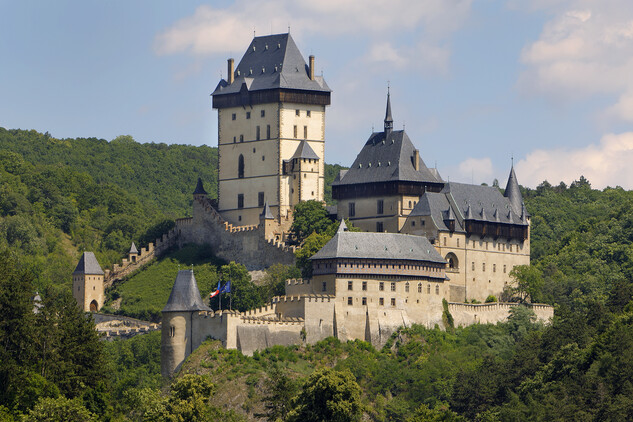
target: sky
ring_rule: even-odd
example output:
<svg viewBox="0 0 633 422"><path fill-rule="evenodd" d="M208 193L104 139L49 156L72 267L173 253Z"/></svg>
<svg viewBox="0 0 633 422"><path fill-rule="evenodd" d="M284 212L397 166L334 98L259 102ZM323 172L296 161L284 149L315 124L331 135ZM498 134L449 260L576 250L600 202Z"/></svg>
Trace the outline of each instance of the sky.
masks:
<svg viewBox="0 0 633 422"><path fill-rule="evenodd" d="M568 185L583 174L596 189L619 186L633 190L633 0L265 0L201 1L134 0L0 1L0 127L32 129L60 138L91 137L111 140L120 135L130 135L139 142L217 146L217 112L211 106L210 94L226 72L226 58L240 59L254 35L290 32L305 58L316 55L316 67L332 90L332 104L326 110L326 162L349 166L373 130L382 130L388 84L391 92L394 129L404 128L429 167L437 167L444 180L491 184L495 178L504 187L513 161L520 185L535 187L545 180L555 185L562 181Z"/></svg>

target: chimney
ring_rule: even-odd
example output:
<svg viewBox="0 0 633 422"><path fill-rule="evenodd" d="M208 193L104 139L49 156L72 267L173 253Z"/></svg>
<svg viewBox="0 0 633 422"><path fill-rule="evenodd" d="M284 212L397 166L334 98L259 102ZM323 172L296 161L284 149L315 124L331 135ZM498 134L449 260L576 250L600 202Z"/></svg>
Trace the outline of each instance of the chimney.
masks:
<svg viewBox="0 0 633 422"><path fill-rule="evenodd" d="M419 155L419 151L420 150L416 149L414 151L413 161L414 169L417 171L419 171L420 167L419 163L420 159Z"/></svg>
<svg viewBox="0 0 633 422"><path fill-rule="evenodd" d="M314 80L314 73L315 61L315 57L314 55L310 55L309 58L309 76L310 80Z"/></svg>
<svg viewBox="0 0 633 422"><path fill-rule="evenodd" d="M227 73L227 81L229 85L233 83L234 79L234 61L233 57L228 59L227 68L228 66Z"/></svg>

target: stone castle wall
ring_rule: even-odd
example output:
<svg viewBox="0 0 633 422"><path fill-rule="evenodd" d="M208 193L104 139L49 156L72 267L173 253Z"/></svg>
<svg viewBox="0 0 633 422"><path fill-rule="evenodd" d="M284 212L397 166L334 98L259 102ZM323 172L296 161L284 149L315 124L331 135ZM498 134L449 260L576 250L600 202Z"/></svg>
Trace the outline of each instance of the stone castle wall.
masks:
<svg viewBox="0 0 633 422"><path fill-rule="evenodd" d="M449 303L449 311L453 317L455 326L465 326L478 323L484 324L501 322L506 320L510 314L510 309L522 305L515 303L495 303L477 304L455 303ZM553 317L554 313L553 307L549 305L539 304L527 304L534 312L538 321L547 322Z"/></svg>

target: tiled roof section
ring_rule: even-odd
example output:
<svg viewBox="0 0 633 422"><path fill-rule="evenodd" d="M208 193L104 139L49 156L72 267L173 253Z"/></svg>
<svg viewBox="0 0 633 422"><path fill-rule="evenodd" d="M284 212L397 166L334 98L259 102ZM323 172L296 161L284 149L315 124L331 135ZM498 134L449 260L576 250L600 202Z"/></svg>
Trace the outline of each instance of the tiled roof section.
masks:
<svg viewBox="0 0 633 422"><path fill-rule="evenodd" d="M396 260L409 260L445 263L445 261L431 244L426 237L391 233L352 232L341 230L344 223L342 223L334 237L318 252L309 259L313 260L339 258L391 259Z"/></svg>
<svg viewBox="0 0 633 422"><path fill-rule="evenodd" d="M129 254L137 254L139 253L137 248L134 242L132 242L131 247L129 251Z"/></svg>
<svg viewBox="0 0 633 422"><path fill-rule="evenodd" d="M162 312L204 311L210 311L211 309L203 303L194 275L193 270L179 270L168 301Z"/></svg>
<svg viewBox="0 0 633 422"><path fill-rule="evenodd" d="M204 188L202 180L199 176L196 187L193 193L195 195L201 194L206 195L207 193Z"/></svg>
<svg viewBox="0 0 633 422"><path fill-rule="evenodd" d="M307 159L312 159L319 160L319 157L310 146L306 140L302 140L299 145L296 151L292 157L292 159L298 158Z"/></svg>
<svg viewBox="0 0 633 422"><path fill-rule="evenodd" d="M521 214L515 213L508 199L503 196L497 188L493 187L449 182L440 193L426 192L420 199L409 216L431 216L436 226L441 230L448 230L444 222L449 212L449 206L456 219L455 231L463 230L463 220L483 221L495 223L518 224L527 224L521 220Z"/></svg>
<svg viewBox="0 0 633 422"><path fill-rule="evenodd" d="M413 162L415 148L410 139L404 130L387 132L376 132L372 134L359 154L351 167L342 177L339 181L335 180L332 185L343 185L380 182L399 181L442 183L426 166L420 157L419 162L419 170L415 170Z"/></svg>
<svg viewBox="0 0 633 422"><path fill-rule="evenodd" d="M513 208L513 210L517 215L521 215L523 199L520 190L516 175L513 167L512 166L509 176L505 190L504 195L509 201Z"/></svg>
<svg viewBox="0 0 633 422"><path fill-rule="evenodd" d="M260 218L267 219L274 219L274 217L267 202L267 200L264 204L264 205L261 215L260 213Z"/></svg>
<svg viewBox="0 0 633 422"><path fill-rule="evenodd" d="M221 80L212 95L219 95L239 93L244 83L249 91L254 91L280 88L284 89L305 90L327 92L331 91L322 76L315 76L314 80L310 80L308 66L290 34L286 33L274 35L255 37L244 54L235 71L233 83L229 85L225 79Z"/></svg>
<svg viewBox="0 0 633 422"><path fill-rule="evenodd" d="M81 257L73 273L74 274L102 275L105 274L104 273L97 260L93 252L84 252Z"/></svg>

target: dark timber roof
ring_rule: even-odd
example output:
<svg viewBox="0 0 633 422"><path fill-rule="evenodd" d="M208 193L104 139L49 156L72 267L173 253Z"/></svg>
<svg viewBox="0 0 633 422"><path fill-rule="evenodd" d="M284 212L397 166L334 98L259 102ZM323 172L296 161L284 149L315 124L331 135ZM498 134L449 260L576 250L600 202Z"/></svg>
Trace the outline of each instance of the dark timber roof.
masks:
<svg viewBox="0 0 633 422"><path fill-rule="evenodd" d="M512 166L505 190L504 195L509 201L513 208L513 210L517 215L521 215L522 209L523 199L520 190L516 175Z"/></svg>
<svg viewBox="0 0 633 422"><path fill-rule="evenodd" d="M345 230L343 221L336 234L322 249L309 259L313 260L339 258L388 259L393 260L409 260L433 262L444 264L446 262L429 242L426 237L410 235L390 233L350 232Z"/></svg>
<svg viewBox="0 0 633 422"><path fill-rule="evenodd" d="M234 73L234 81L230 86L225 79L221 80L212 95L219 95L240 93L243 84L250 91L277 89L305 90L327 92L331 91L322 76L315 76L313 81L309 77L309 69L301 53L289 33L255 37L244 54Z"/></svg>
<svg viewBox="0 0 633 422"><path fill-rule="evenodd" d="M448 182L440 193L425 192L411 212L409 216L431 216L436 226L441 230L448 230L444 221L455 217L455 231L464 231L463 220L470 220L494 223L519 224L527 224L521 220L521 214L514 211L509 199L505 197L494 187Z"/></svg>
<svg viewBox="0 0 633 422"><path fill-rule="evenodd" d="M179 270L169 298L167 303L161 312L203 311L210 311L211 309L203 303L194 275L193 270Z"/></svg>
<svg viewBox="0 0 633 422"><path fill-rule="evenodd" d="M306 140L302 140L299 145L296 151L292 157L292 159L298 158L307 159L312 159L319 160L318 156L310 146Z"/></svg>
<svg viewBox="0 0 633 422"><path fill-rule="evenodd" d="M84 252L81 257L73 273L74 274L100 275L103 275L104 273L97 260L93 252Z"/></svg>
<svg viewBox="0 0 633 422"><path fill-rule="evenodd" d="M421 158L419 158L419 170L415 170L413 162L415 148L410 139L404 130L387 132L376 132L372 134L350 168L340 179L334 181L332 185L344 185L396 181L443 183L433 172L428 169Z"/></svg>
<svg viewBox="0 0 633 422"><path fill-rule="evenodd" d="M204 188L203 185L203 183L200 177L199 176L196 187L193 193L195 195L201 194L206 195L207 193Z"/></svg>

